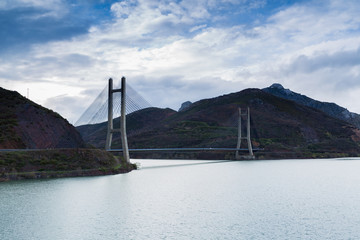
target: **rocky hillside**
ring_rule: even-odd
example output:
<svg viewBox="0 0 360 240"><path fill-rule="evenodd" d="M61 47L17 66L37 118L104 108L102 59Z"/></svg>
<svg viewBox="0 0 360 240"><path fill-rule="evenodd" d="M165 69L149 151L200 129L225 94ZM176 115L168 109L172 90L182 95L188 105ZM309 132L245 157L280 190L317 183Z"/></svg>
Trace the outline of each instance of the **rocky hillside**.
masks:
<svg viewBox="0 0 360 240"><path fill-rule="evenodd" d="M354 125L355 126L360 129L360 115L349 111L347 109L340 106L334 103L322 102L313 99L301 94L297 93L285 88L280 84L274 84L269 87L262 90L276 96L286 99L294 101L297 103L310 107L317 109L333 117L338 119L343 120Z"/></svg>
<svg viewBox="0 0 360 240"><path fill-rule="evenodd" d="M39 149L52 148L75 148L84 147L85 145L80 135L72 125L58 114L37 104L22 96L18 93L14 91L9 91L0 87L0 149L14 149L35 148Z"/></svg>
<svg viewBox="0 0 360 240"><path fill-rule="evenodd" d="M265 150L257 154L259 158L285 158L347 156L360 154L360 131L352 125L328 115L318 110L273 95L259 89L247 89L240 92L203 100L193 103L185 110L178 112L168 109L159 109L155 108L145 109L128 115L127 124L129 148L211 147L215 148L220 147L232 148L236 146L237 137L238 107L244 108L251 107L251 128L252 142L255 148L261 148ZM85 141L99 147L104 147L106 135L106 123L77 127ZM234 153L191 153L188 157L181 153L164 156L168 157L229 158L234 158ZM121 147L120 136L114 136L114 147ZM149 154L144 157L162 157L162 154ZM131 153L132 158L140 154Z"/></svg>

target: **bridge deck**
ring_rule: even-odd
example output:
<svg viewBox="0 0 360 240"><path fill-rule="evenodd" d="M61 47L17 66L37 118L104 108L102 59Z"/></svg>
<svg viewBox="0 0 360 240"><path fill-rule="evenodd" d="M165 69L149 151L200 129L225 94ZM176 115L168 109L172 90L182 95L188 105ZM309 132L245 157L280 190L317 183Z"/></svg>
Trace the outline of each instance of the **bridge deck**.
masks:
<svg viewBox="0 0 360 240"><path fill-rule="evenodd" d="M148 149L129 149L129 151L134 152L142 152L161 151L249 151L248 149L240 148L150 148ZM50 148L52 149L0 149L0 152L6 152L25 151L38 151L55 150L59 150L55 148ZM108 152L121 152L124 150L122 149L109 149ZM253 149L253 151L261 151L264 149L255 148L257 149ZM65 149L67 148L63 148L61 149Z"/></svg>
<svg viewBox="0 0 360 240"><path fill-rule="evenodd" d="M249 151L248 149L240 148L151 148L147 149L129 149L130 152L141 152L168 151ZM106 151L113 152L121 152L124 150L122 149L110 149ZM253 149L253 151L259 151L263 149L261 149Z"/></svg>

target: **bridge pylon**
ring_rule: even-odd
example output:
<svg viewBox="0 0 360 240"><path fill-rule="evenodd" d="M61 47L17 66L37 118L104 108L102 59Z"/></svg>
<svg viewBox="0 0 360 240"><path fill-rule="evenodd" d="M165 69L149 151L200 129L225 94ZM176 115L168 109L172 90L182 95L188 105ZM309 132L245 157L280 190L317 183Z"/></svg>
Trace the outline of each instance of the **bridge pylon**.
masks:
<svg viewBox="0 0 360 240"><path fill-rule="evenodd" d="M123 154L123 159L124 161L129 163L130 161L128 145L127 141L126 126L126 78L122 76L121 81L121 88L119 89L113 89L113 79L111 78L109 79L108 98L108 123L106 143L105 149L107 150L111 150L112 137L114 132L120 132L121 134L121 138ZM113 95L116 91L121 93L121 109L120 128L114 129L113 124Z"/></svg>
<svg viewBox="0 0 360 240"><path fill-rule="evenodd" d="M246 111L243 114L241 108L238 108L239 115L238 122L238 138L237 145L236 156L235 156L237 160L244 159L255 159L253 152L250 134L250 108L248 107ZM239 150L241 146L241 143L243 139L247 141L248 148L249 152L249 155L248 156L239 154ZM242 117L245 116L246 118L246 126L247 124L246 131L246 136L243 137L242 134Z"/></svg>

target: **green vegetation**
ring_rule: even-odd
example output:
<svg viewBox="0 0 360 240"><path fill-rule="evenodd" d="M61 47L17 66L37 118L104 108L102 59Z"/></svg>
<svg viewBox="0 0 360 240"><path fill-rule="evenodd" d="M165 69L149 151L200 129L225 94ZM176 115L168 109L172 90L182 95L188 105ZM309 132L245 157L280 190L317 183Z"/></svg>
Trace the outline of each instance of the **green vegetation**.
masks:
<svg viewBox="0 0 360 240"><path fill-rule="evenodd" d="M27 151L0 152L0 181L3 180L29 178L41 178L58 177L79 176L98 175L113 174L132 171L131 170L136 169L136 165L124 163L122 162L119 164L117 159L111 154L103 150L95 149L52 149L54 150Z"/></svg>
<svg viewBox="0 0 360 240"><path fill-rule="evenodd" d="M7 94L6 95L7 91L2 91L1 87L0 89L0 103L1 101L0 110L0 144L3 143L12 141L19 142L20 140L16 132L15 133L15 128L18 124L16 114L16 110L12 101L16 98L11 94Z"/></svg>

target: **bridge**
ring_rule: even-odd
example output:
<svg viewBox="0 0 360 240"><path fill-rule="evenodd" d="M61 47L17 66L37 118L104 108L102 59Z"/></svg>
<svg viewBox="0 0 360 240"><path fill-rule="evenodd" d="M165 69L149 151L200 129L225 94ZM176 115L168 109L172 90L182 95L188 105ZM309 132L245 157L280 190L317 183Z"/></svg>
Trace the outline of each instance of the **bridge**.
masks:
<svg viewBox="0 0 360 240"><path fill-rule="evenodd" d="M248 108L244 110L238 109L238 138L236 148L213 148L209 147L193 148L189 147L183 148L149 148L139 149L129 148L128 145L126 127L126 115L133 112L150 107L152 105L147 101L128 84L126 82L126 78L122 77L120 82L114 83L112 78L109 79L109 83L81 116L75 124L77 126L87 124L93 124L107 121L107 133L105 149L110 152L122 152L124 161L129 162L130 160L129 152L148 152L191 151L234 151L236 155L236 159L240 159L245 156L239 154L241 152L246 152L250 153L244 157L249 160L254 158L254 151L258 151L262 149L253 149L252 147L250 135L250 109ZM121 140L122 148L111 149L113 134L118 132L121 134ZM113 121L115 117L120 117L120 124L119 128L114 128ZM242 118L245 118L246 124L246 132L245 137L242 133ZM243 140L247 142L247 148L241 148L241 144Z"/></svg>

